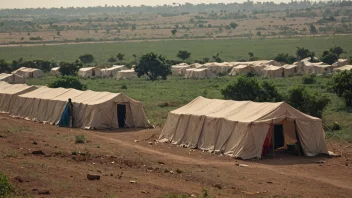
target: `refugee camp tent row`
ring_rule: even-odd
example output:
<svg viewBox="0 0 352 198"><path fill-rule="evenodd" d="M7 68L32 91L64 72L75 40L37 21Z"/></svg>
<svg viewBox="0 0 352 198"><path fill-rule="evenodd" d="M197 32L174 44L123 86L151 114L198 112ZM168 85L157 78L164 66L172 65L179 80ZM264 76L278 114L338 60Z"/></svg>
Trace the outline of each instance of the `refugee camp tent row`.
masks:
<svg viewBox="0 0 352 198"><path fill-rule="evenodd" d="M10 116L15 117L22 118L43 123L58 124L60 120L64 115L63 113L69 98L71 98L74 106L74 114L75 120L74 127L77 127L87 129L103 129L129 127L149 127L151 126L145 115L142 103L132 99L121 93L117 93L86 91L81 91L73 89L55 88L49 88L44 86L32 91L17 96L10 110Z"/></svg>
<svg viewBox="0 0 352 198"><path fill-rule="evenodd" d="M172 74L175 75L185 75L187 69L193 68L190 65L183 63L180 64L174 65L171 67Z"/></svg>
<svg viewBox="0 0 352 198"><path fill-rule="evenodd" d="M198 97L186 105L169 113L167 120L159 137L159 142L171 142L172 144L209 151L209 152L222 153L233 157L245 159L256 158L261 158L265 153L266 148L271 145L275 148L286 147L293 145L299 142L306 156L314 156L322 153L328 154L322 122L319 118L312 117L297 110L284 102L270 103L262 103L247 101L240 101L209 99Z"/></svg>
<svg viewBox="0 0 352 198"><path fill-rule="evenodd" d="M350 71L352 71L352 65L347 65L337 68L333 69L333 72Z"/></svg>
<svg viewBox="0 0 352 198"><path fill-rule="evenodd" d="M26 79L29 78L38 78L44 76L44 74L41 70L34 68L30 68L22 67L12 72L12 74L15 74L21 77Z"/></svg>
<svg viewBox="0 0 352 198"><path fill-rule="evenodd" d="M301 74L303 71L302 72L302 67L301 67L297 65L290 65L289 64L282 66L282 67L284 71L284 76L287 77L292 76L297 74Z"/></svg>
<svg viewBox="0 0 352 198"><path fill-rule="evenodd" d="M134 69L129 69L131 70L124 70L117 72L116 79L118 80L125 79L129 79L136 78L137 76L137 74Z"/></svg>
<svg viewBox="0 0 352 198"><path fill-rule="evenodd" d="M55 76L61 76L60 70L59 72L60 67L55 67L51 69L50 74L50 75Z"/></svg>
<svg viewBox="0 0 352 198"><path fill-rule="evenodd" d="M283 67L277 66L269 66L265 67L262 71L262 76L265 77L284 77L285 75L284 76L284 71Z"/></svg>
<svg viewBox="0 0 352 198"><path fill-rule="evenodd" d="M0 113L8 113L13 106L14 104L15 99L16 101L17 96L34 90L38 87L33 86L29 86L24 84L11 84L4 82L0 82Z"/></svg>
<svg viewBox="0 0 352 198"><path fill-rule="evenodd" d="M0 76L0 81L6 82L12 84L21 84L25 83L25 79L22 77L15 74L11 74L1 73Z"/></svg>
<svg viewBox="0 0 352 198"><path fill-rule="evenodd" d="M78 74L78 76L84 78L101 77L102 73L101 75L101 69L93 67L87 67L79 69Z"/></svg>
<svg viewBox="0 0 352 198"><path fill-rule="evenodd" d="M349 64L349 60L347 59L338 59L338 61L331 66L334 68L341 67Z"/></svg>
<svg viewBox="0 0 352 198"><path fill-rule="evenodd" d="M195 69L197 68L193 68L191 69L187 69L185 74L185 78L188 79L200 79L207 78L216 77L216 74L209 70L210 69L205 68Z"/></svg>
<svg viewBox="0 0 352 198"><path fill-rule="evenodd" d="M115 65L110 68L102 69L101 70L101 77L116 77L118 71L124 70L128 70L128 68L123 65Z"/></svg>
<svg viewBox="0 0 352 198"><path fill-rule="evenodd" d="M208 63L204 64L204 67L208 69L217 75L222 74L222 75L226 75L229 74L229 73L234 66L234 64L226 62L222 63L212 62L214 63Z"/></svg>

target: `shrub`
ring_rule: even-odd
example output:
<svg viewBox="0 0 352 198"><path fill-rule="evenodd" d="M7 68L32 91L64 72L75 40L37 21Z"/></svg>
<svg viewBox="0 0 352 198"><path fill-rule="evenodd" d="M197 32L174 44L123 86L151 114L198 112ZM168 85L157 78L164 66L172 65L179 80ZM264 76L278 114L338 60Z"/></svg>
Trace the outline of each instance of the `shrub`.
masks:
<svg viewBox="0 0 352 198"><path fill-rule="evenodd" d="M7 73L11 72L10 64L8 63L4 60L0 60L0 73Z"/></svg>
<svg viewBox="0 0 352 198"><path fill-rule="evenodd" d="M114 57L110 57L108 60L108 62L112 63L117 62L117 59Z"/></svg>
<svg viewBox="0 0 352 198"><path fill-rule="evenodd" d="M75 143L78 144L82 144L86 142L86 137L83 135L76 135L75 138Z"/></svg>
<svg viewBox="0 0 352 198"><path fill-rule="evenodd" d="M305 84L312 84L316 83L316 78L315 80L316 75L314 74L310 74L312 75L304 76L302 79L302 83Z"/></svg>
<svg viewBox="0 0 352 198"><path fill-rule="evenodd" d="M87 88L87 86L79 81L78 77L70 76L62 76L55 79L55 80L48 84L48 87L53 88L60 88L58 87L67 88L73 88L79 90L86 90Z"/></svg>
<svg viewBox="0 0 352 198"><path fill-rule="evenodd" d="M127 89L127 85L123 85L122 84L121 89Z"/></svg>
<svg viewBox="0 0 352 198"><path fill-rule="evenodd" d="M233 29L234 29L239 25L237 23L233 22L231 22L229 26Z"/></svg>
<svg viewBox="0 0 352 198"><path fill-rule="evenodd" d="M305 58L310 57L311 53L308 49L297 47L296 55L298 60L301 60Z"/></svg>
<svg viewBox="0 0 352 198"><path fill-rule="evenodd" d="M339 58L341 54L345 53L343 49L344 48L338 47L340 46L336 46L332 48L331 47L330 52L337 55L337 58Z"/></svg>
<svg viewBox="0 0 352 198"><path fill-rule="evenodd" d="M140 77L144 75L148 76L149 79L153 81L159 79L157 78L161 77L161 79L166 80L167 76L171 74L171 65L167 62L165 58L161 56L154 53L148 53L150 54L143 55L138 62L135 67L135 72L137 73L138 77Z"/></svg>
<svg viewBox="0 0 352 198"><path fill-rule="evenodd" d="M340 97L342 97L345 101L346 106L351 107L352 105L352 71L344 71L342 72L334 75L330 83L329 90L336 94Z"/></svg>
<svg viewBox="0 0 352 198"><path fill-rule="evenodd" d="M82 54L79 58L81 62L85 64L91 63L95 60L94 59L93 55L89 54L84 54L83 56Z"/></svg>
<svg viewBox="0 0 352 198"><path fill-rule="evenodd" d="M330 52L324 55L323 56L321 59L321 61L327 64L331 65L336 62L338 61L338 56L335 54Z"/></svg>
<svg viewBox="0 0 352 198"><path fill-rule="evenodd" d="M61 62L60 64L59 73L60 71L61 75L66 76L76 76L78 71L82 66L82 64L78 61L77 61L73 63Z"/></svg>
<svg viewBox="0 0 352 198"><path fill-rule="evenodd" d="M190 58L191 54L191 53L185 50L180 50L177 55L177 57L183 60L184 61Z"/></svg>
<svg viewBox="0 0 352 198"><path fill-rule="evenodd" d="M221 58L219 57L219 53L218 53L214 56L213 57L214 61L219 63L223 62Z"/></svg>
<svg viewBox="0 0 352 198"><path fill-rule="evenodd" d="M9 184L9 180L8 178L4 173L0 172L0 198L4 197L4 198L9 196L12 193L13 189L10 183Z"/></svg>
<svg viewBox="0 0 352 198"><path fill-rule="evenodd" d="M277 55L274 59L276 61L285 63L289 64L293 64L296 60L297 59L293 56L288 54L281 53Z"/></svg>
<svg viewBox="0 0 352 198"><path fill-rule="evenodd" d="M119 61L125 60L124 59L124 57L125 55L121 53L118 53L117 56L116 56Z"/></svg>
<svg viewBox="0 0 352 198"><path fill-rule="evenodd" d="M30 37L29 40L44 40L39 36L35 37Z"/></svg>
<svg viewBox="0 0 352 198"><path fill-rule="evenodd" d="M286 101L295 108L301 111L310 115L318 117L322 117L322 115L323 111L330 102L330 100L326 95L322 95L319 93L312 93L307 90L304 87L300 86L294 88L290 90L287 96Z"/></svg>

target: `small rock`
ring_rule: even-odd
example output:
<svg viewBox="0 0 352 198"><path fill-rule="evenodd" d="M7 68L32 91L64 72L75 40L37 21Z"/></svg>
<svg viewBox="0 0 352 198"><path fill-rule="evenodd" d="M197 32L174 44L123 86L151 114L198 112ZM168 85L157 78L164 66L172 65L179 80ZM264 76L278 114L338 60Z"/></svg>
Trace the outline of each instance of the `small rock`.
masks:
<svg viewBox="0 0 352 198"><path fill-rule="evenodd" d="M178 169L175 171L179 174L181 174L183 171L179 169Z"/></svg>
<svg viewBox="0 0 352 198"><path fill-rule="evenodd" d="M51 193L47 190L41 190L37 193L41 195L47 195Z"/></svg>
<svg viewBox="0 0 352 198"><path fill-rule="evenodd" d="M137 182L133 180L130 180L131 185L132 184Z"/></svg>
<svg viewBox="0 0 352 198"><path fill-rule="evenodd" d="M324 164L326 162L324 161L320 160L322 161L317 161L314 163L319 164Z"/></svg>
<svg viewBox="0 0 352 198"><path fill-rule="evenodd" d="M149 145L153 145L153 142L148 142Z"/></svg>
<svg viewBox="0 0 352 198"><path fill-rule="evenodd" d="M21 177L17 176L15 177L15 181L22 183L23 181L23 179Z"/></svg>
<svg viewBox="0 0 352 198"><path fill-rule="evenodd" d="M38 191L38 189L32 189L32 191Z"/></svg>
<svg viewBox="0 0 352 198"><path fill-rule="evenodd" d="M142 190L141 193L146 194L150 193L149 192Z"/></svg>
<svg viewBox="0 0 352 198"><path fill-rule="evenodd" d="M219 189L223 189L222 188L221 184L215 184L214 187Z"/></svg>
<svg viewBox="0 0 352 198"><path fill-rule="evenodd" d="M100 180L100 175L92 174L87 174L87 179L90 180Z"/></svg>
<svg viewBox="0 0 352 198"><path fill-rule="evenodd" d="M31 144L35 145L39 144L35 141Z"/></svg>
<svg viewBox="0 0 352 198"><path fill-rule="evenodd" d="M138 140L134 140L135 143L138 143L140 141Z"/></svg>
<svg viewBox="0 0 352 198"><path fill-rule="evenodd" d="M173 174L174 174L174 171L171 170L170 173Z"/></svg>
<svg viewBox="0 0 352 198"><path fill-rule="evenodd" d="M266 182L269 184L273 184L273 182L271 181Z"/></svg>
<svg viewBox="0 0 352 198"><path fill-rule="evenodd" d="M33 151L32 154L35 155L45 155L45 153L41 150L36 150L38 151Z"/></svg>
<svg viewBox="0 0 352 198"><path fill-rule="evenodd" d="M165 163L161 161L158 161L158 162L160 165L164 165Z"/></svg>
<svg viewBox="0 0 352 198"><path fill-rule="evenodd" d="M147 170L148 172L152 172L154 170L153 167L148 167Z"/></svg>

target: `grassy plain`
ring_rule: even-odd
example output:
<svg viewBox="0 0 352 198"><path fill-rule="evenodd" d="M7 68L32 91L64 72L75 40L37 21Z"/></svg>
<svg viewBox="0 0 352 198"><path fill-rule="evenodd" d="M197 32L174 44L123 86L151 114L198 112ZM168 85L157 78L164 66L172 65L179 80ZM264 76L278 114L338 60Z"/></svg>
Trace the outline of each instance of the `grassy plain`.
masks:
<svg viewBox="0 0 352 198"><path fill-rule="evenodd" d="M335 46L341 46L347 53L341 56L346 57L352 56L352 35L340 36L318 37L273 38L257 39L248 39L200 40L181 40L130 42L108 43L82 44L74 44L52 45L4 47L0 47L0 59L4 59L8 61L17 60L22 57L26 60L39 59L43 59L59 61L74 61L81 55L87 53L91 54L96 58L95 62L98 64L106 63L111 56L116 56L117 52L125 54L126 61L134 61L132 54L136 54L137 58L146 53L153 52L161 54L170 59L176 59L177 50L186 50L192 53L190 61L195 60L201 60L206 57L209 58L219 53L221 58L226 61L234 61L240 58L248 58L248 52L252 52L261 59L271 59L279 53L288 53L294 55L297 47L304 47L314 52L320 57L323 51Z"/></svg>
<svg viewBox="0 0 352 198"><path fill-rule="evenodd" d="M200 80L188 79L184 79L181 77L173 76L165 81L150 81L142 78L138 79L117 81L113 79L92 79L82 80L82 82L88 85L88 89L96 91L122 92L135 99L143 102L147 116L153 125L157 125L161 126L165 121L169 111L173 110L189 102L199 96L222 99L220 90L237 78L228 76ZM327 93L326 88L330 79L326 77L317 77L317 83L305 86L312 91L329 94L331 101L323 115L324 124L328 125L334 122L338 122L342 127L343 130L327 134L330 136L352 142L352 116L348 113L343 101L334 94ZM302 77L296 76L297 77L264 79L258 77L259 81L266 80L273 82L277 87L281 93L287 93L290 88L302 84ZM32 79L27 83L34 85L45 85L56 77L47 76L40 79ZM122 89L122 85L126 85L128 89Z"/></svg>

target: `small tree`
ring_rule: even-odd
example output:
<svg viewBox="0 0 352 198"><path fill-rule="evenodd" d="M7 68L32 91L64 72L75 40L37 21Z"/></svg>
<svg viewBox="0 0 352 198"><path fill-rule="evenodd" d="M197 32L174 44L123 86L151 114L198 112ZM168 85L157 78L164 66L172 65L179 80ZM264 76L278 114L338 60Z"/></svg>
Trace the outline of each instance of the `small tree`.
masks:
<svg viewBox="0 0 352 198"><path fill-rule="evenodd" d="M330 52L337 55L337 58L339 58L341 54L345 53L344 52L343 48L339 47L340 46L335 46L335 47L330 49Z"/></svg>
<svg viewBox="0 0 352 198"><path fill-rule="evenodd" d="M297 47L296 55L298 60L301 60L305 58L310 57L311 52L309 50L302 47L303 48Z"/></svg>
<svg viewBox="0 0 352 198"><path fill-rule="evenodd" d="M345 100L346 106L351 107L352 107L352 71L344 71L342 72L334 75L330 84L329 90L330 90L337 95Z"/></svg>
<svg viewBox="0 0 352 198"><path fill-rule="evenodd" d="M276 61L285 63L290 64L294 63L296 60L297 59L293 56L288 54L281 53L277 55L274 59Z"/></svg>
<svg viewBox="0 0 352 198"><path fill-rule="evenodd" d="M85 55L81 55L79 58L82 63L87 64L91 63L95 60L94 59L93 55L89 54L83 54Z"/></svg>
<svg viewBox="0 0 352 198"><path fill-rule="evenodd" d="M336 54L329 52L329 53L322 57L321 60L323 62L327 64L331 65L336 62L338 61L338 56Z"/></svg>
<svg viewBox="0 0 352 198"><path fill-rule="evenodd" d="M219 63L223 62L221 58L219 57L219 53L218 53L214 56L213 57L214 61Z"/></svg>
<svg viewBox="0 0 352 198"><path fill-rule="evenodd" d="M191 53L185 50L180 50L177 55L177 57L183 60L184 61L190 58L191 54Z"/></svg>
<svg viewBox="0 0 352 198"><path fill-rule="evenodd" d="M108 60L108 62L112 63L117 62L117 59L116 58L112 56L112 58L111 56Z"/></svg>
<svg viewBox="0 0 352 198"><path fill-rule="evenodd" d="M124 57L125 55L121 53L118 53L116 57L117 57L119 61L125 60L124 59Z"/></svg>
<svg viewBox="0 0 352 198"><path fill-rule="evenodd" d="M233 22L232 23L231 21L230 26L232 29L236 29L238 25L237 23Z"/></svg>
<svg viewBox="0 0 352 198"><path fill-rule="evenodd" d="M312 84L316 83L316 78L315 80L316 75L315 74L311 74L307 76L305 76L303 77L302 82L304 84Z"/></svg>
<svg viewBox="0 0 352 198"><path fill-rule="evenodd" d="M0 73L7 73L11 72L11 69L9 63L8 64L5 60L1 59L0 62Z"/></svg>
<svg viewBox="0 0 352 198"><path fill-rule="evenodd" d="M137 57L137 56L138 55L134 54L132 55L135 61L136 61Z"/></svg>
<svg viewBox="0 0 352 198"><path fill-rule="evenodd" d="M317 34L318 32L316 28L313 24L310 24L309 27L310 33L313 34Z"/></svg>
<svg viewBox="0 0 352 198"><path fill-rule="evenodd" d="M135 24L134 23L131 27L132 32L133 31L137 29L135 28L137 28Z"/></svg>
<svg viewBox="0 0 352 198"><path fill-rule="evenodd" d="M174 29L172 30L171 31L172 35L175 36L177 32L177 31L178 30Z"/></svg>
<svg viewBox="0 0 352 198"><path fill-rule="evenodd" d="M153 81L158 79L158 77L161 77L161 79L166 80L167 76L171 74L171 65L167 62L165 58L161 56L154 53L149 53L142 56L139 61L136 65L135 68L135 72L137 73L138 77L140 77L144 75L148 76L149 79Z"/></svg>
<svg viewBox="0 0 352 198"><path fill-rule="evenodd" d="M76 76L78 71L82 66L82 63L78 62L80 61L76 61L73 63L61 62L60 65L59 72L60 72L62 76Z"/></svg>
<svg viewBox="0 0 352 198"><path fill-rule="evenodd" d="M210 60L211 59L206 57L202 59L204 60L203 61L206 63L208 63Z"/></svg>
<svg viewBox="0 0 352 198"><path fill-rule="evenodd" d="M70 76L62 76L55 79L55 80L48 84L48 87L53 88L61 88L59 87L66 88L71 88L79 90L86 90L87 88L87 86L79 81L78 77Z"/></svg>

